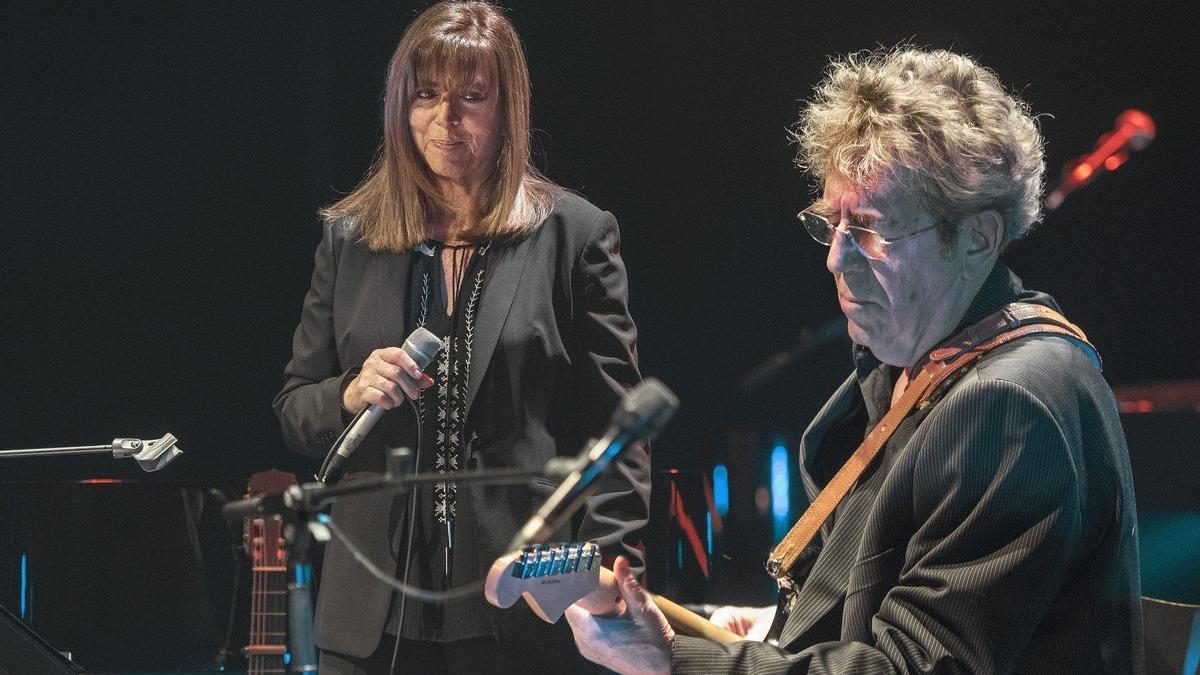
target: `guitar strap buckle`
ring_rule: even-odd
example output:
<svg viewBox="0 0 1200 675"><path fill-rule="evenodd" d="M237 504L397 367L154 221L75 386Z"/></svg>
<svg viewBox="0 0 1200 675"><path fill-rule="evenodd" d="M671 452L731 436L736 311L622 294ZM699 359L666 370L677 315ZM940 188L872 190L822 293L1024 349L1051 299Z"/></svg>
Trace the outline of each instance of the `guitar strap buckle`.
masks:
<svg viewBox="0 0 1200 675"><path fill-rule="evenodd" d="M782 567L782 561L773 555L768 557L766 564L768 574L776 581L778 588L778 597L775 617L765 639L767 643L777 646L781 633L797 603L800 585L796 580L806 578L811 572L822 547L821 541L814 541L809 543L793 566L785 571Z"/></svg>
<svg viewBox="0 0 1200 675"><path fill-rule="evenodd" d="M776 610L773 621L764 640L768 644L779 647L779 638L796 604L798 593L793 581L790 576L785 576L776 579L778 586L778 596Z"/></svg>

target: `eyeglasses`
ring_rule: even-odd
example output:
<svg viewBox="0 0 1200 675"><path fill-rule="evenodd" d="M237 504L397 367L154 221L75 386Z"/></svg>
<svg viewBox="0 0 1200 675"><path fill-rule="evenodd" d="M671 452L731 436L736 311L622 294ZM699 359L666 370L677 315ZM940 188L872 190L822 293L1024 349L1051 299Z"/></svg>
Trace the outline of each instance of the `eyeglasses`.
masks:
<svg viewBox="0 0 1200 675"><path fill-rule="evenodd" d="M814 212L809 208L798 213L797 217L816 241L826 246L831 246L836 233L844 234L858 253L871 260L881 261L886 259L889 249L896 244L916 237L940 226L945 221L940 221L932 225L892 239L887 239L880 233L869 228L847 225L834 226L827 217Z"/></svg>

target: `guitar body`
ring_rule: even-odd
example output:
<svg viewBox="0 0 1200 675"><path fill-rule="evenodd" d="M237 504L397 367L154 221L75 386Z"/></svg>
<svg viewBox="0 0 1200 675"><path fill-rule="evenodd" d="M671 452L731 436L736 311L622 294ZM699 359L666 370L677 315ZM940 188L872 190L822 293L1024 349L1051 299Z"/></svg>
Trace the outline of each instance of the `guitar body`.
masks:
<svg viewBox="0 0 1200 675"><path fill-rule="evenodd" d="M594 542L525 547L520 551L507 554L496 560L489 572L485 584L485 596L490 603L501 608L511 607L523 596L537 616L550 623L556 623L571 604L577 603L593 614L611 614L619 612L623 606L614 576L611 571L601 566L599 550ZM678 633L727 643L741 641L741 637L712 623L700 616L661 596L653 596L653 600Z"/></svg>
<svg viewBox="0 0 1200 675"><path fill-rule="evenodd" d="M261 675L286 672L285 658L287 639L287 558L281 520L271 518L247 518L244 522L244 542L251 559L251 602L249 643L244 650L247 656L249 675ZM252 474L246 497L279 494L298 482L292 474L273 470Z"/></svg>

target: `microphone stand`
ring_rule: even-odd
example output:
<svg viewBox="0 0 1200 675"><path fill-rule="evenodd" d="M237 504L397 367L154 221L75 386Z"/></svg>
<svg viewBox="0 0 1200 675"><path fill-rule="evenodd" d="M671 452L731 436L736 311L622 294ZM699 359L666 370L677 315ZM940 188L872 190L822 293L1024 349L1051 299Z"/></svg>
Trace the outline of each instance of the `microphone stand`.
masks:
<svg viewBox="0 0 1200 675"><path fill-rule="evenodd" d="M324 527L314 527L315 513L299 508L282 516L285 522L283 532L290 570L288 581L288 611L287 615L289 651L291 656L289 669L293 672L316 673L318 665L313 626L314 613L312 593L312 565L310 554L314 541L328 541L329 533Z"/></svg>
<svg viewBox="0 0 1200 675"><path fill-rule="evenodd" d="M389 453L386 473L381 478L360 481L347 485L327 485L316 482L290 486L284 493L232 501L222 507L222 514L232 522L248 517L279 516L284 522L283 532L290 570L288 587L289 603L288 619L289 647L292 672L317 673L317 659L313 627L312 570L310 554L313 544L326 542L332 537L328 527L318 520L321 509L343 496L369 493L403 493L413 486L440 482L504 484L528 483L537 478L548 476L562 478L575 467L574 458L554 458L539 470L513 469L482 470L450 474L432 473L409 473L413 452L408 448L396 448Z"/></svg>
<svg viewBox="0 0 1200 675"><path fill-rule="evenodd" d="M155 472L183 453L177 444L177 440L172 434L168 433L161 438L148 441L132 438L117 438L107 445L52 447L44 448L0 450L0 458L11 457L60 456L91 454L112 454L114 459L132 457L145 472Z"/></svg>

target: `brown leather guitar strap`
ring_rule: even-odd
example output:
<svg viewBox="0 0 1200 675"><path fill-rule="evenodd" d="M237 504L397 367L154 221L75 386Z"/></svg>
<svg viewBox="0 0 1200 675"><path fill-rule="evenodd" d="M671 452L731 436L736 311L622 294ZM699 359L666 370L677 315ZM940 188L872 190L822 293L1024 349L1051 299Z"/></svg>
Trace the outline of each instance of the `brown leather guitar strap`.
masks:
<svg viewBox="0 0 1200 675"><path fill-rule="evenodd" d="M1055 311L1044 306L1027 303L1012 303L974 324L930 352L919 372L908 384L902 395L823 489L801 517L769 556L766 565L768 574L780 582L781 587L791 587L791 571L821 527L873 460L900 423L915 408L924 408L931 405L950 377L976 361L992 349L1030 334L1061 334L1079 342L1099 366L1099 358L1083 332Z"/></svg>

